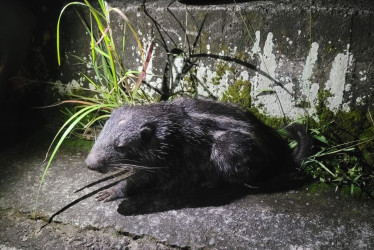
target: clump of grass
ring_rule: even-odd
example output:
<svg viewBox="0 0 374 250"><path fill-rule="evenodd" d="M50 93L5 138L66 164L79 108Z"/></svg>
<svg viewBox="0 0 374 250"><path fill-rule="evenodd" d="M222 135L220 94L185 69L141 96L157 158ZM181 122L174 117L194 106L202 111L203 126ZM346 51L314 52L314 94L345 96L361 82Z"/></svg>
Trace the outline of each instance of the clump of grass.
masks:
<svg viewBox="0 0 374 250"><path fill-rule="evenodd" d="M93 125L104 121L109 117L112 110L125 103L131 105L137 103L149 102L153 99L143 91L141 84L146 72L154 44L153 41L150 46L147 55L145 55L140 39L138 35L132 26L130 21L122 11L116 8L108 8L104 0L98 0L98 9L92 6L88 0L84 0L84 2L72 2L68 4L61 10L57 24L57 52L58 64L61 65L60 42L60 30L61 18L66 9L71 6L77 6L88 8L90 14L88 23L77 11L77 13L90 38L90 46L91 55L89 61L76 56L74 57L83 63L91 65L94 71L94 78L83 72L81 72L90 87L77 87L68 94L68 99L60 102L54 105L69 105L64 112L68 118L58 131L49 147L46 157L47 162L41 178L36 198L34 211L36 212L40 191L48 170L57 152L66 138L74 131L78 129L84 133L90 130ZM112 11L120 16L124 22L124 32L126 27L130 29L132 36L136 39L143 63L141 72L126 69L120 59L117 47L112 36L112 31L109 16ZM124 33L122 44L121 53L124 54L126 34Z"/></svg>
<svg viewBox="0 0 374 250"><path fill-rule="evenodd" d="M327 124L323 125L319 124L316 128L310 129L310 133L316 141L314 151L315 153L302 163L300 169L320 183L326 183L335 186L336 190L349 188L351 195L361 192L366 193L369 197L374 198L374 188L372 187L373 177L372 167L361 157L362 154L361 149L373 142L374 138L371 136L342 143L336 143L325 131L326 127L332 124Z"/></svg>

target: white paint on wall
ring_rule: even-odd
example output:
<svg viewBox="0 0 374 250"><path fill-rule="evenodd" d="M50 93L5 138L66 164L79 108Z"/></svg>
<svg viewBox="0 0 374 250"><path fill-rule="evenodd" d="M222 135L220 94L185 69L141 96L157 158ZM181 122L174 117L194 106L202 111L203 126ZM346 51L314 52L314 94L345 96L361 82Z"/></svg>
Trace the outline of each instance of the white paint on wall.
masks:
<svg viewBox="0 0 374 250"><path fill-rule="evenodd" d="M80 87L80 85L78 81L74 79L73 80L65 85L65 90L67 94L72 94L74 89L79 89Z"/></svg>
<svg viewBox="0 0 374 250"><path fill-rule="evenodd" d="M255 76L251 78L252 85L251 92L252 99L255 107L263 107L263 110L268 113L272 113L274 106L276 106L276 98L271 95L265 95L257 96L265 91L273 89L273 82L266 77L256 72ZM273 40L273 34L269 32L265 43L263 53L261 53L261 49L256 46L261 41L257 40L259 37L259 32L256 32L256 43L252 49L253 52L256 51L260 58L261 63L259 69L263 71L272 77L274 77L276 64L275 57L273 53L273 48L274 44L272 38Z"/></svg>
<svg viewBox="0 0 374 250"><path fill-rule="evenodd" d="M256 72L254 76L250 80L252 84L251 95L253 102L253 106L258 108L267 114L277 117L283 117L284 113L293 116L294 111L292 97L281 87L275 84L272 79ZM263 49L263 53L258 53L261 62L259 69L275 79L276 77L276 72L277 64L276 57L273 51L274 44L273 39L273 34L269 32ZM282 86L289 91L291 91L293 87L292 82ZM262 51L258 47L259 41L257 41L251 51ZM256 31L256 39L260 37L260 33ZM273 91L273 94L264 94L269 92L267 91Z"/></svg>
<svg viewBox="0 0 374 250"><path fill-rule="evenodd" d="M222 97L224 93L229 87L230 86L229 81L229 76L232 74L227 69L220 78L218 84L213 84L213 79L217 77L217 73L213 70L210 69L210 66L206 66L202 63L201 62L197 68L197 71L196 76L199 82L198 89L199 96L200 95L209 96L209 94L212 94L217 97Z"/></svg>
<svg viewBox="0 0 374 250"><path fill-rule="evenodd" d="M174 89L175 92L184 91L185 91L186 83L182 81L181 82L180 75L182 72L185 61L183 57L181 56L177 56L174 60L172 66L172 80L171 84L173 84L173 86L170 86L170 89ZM179 78L179 82L178 80L177 78Z"/></svg>
<svg viewBox="0 0 374 250"><path fill-rule="evenodd" d="M260 31L256 31L255 34L255 39L254 44L251 51L253 55L254 54L258 54L261 53L261 49L259 44L260 42Z"/></svg>
<svg viewBox="0 0 374 250"><path fill-rule="evenodd" d="M318 94L319 86L317 83L313 83L312 81L313 77L313 71L318 58L318 53L319 45L317 42L313 42L310 49L309 53L306 59L304 68L301 76L300 83L300 91L305 101L309 102L310 106L308 110L309 115L313 115L315 112L315 108L314 108L317 103L318 99Z"/></svg>
<svg viewBox="0 0 374 250"><path fill-rule="evenodd" d="M240 74L239 78L244 81L248 81L249 79L249 75L248 71L242 71Z"/></svg>
<svg viewBox="0 0 374 250"><path fill-rule="evenodd" d="M367 81L367 72L365 69L364 71L360 71L359 73L360 77L359 75L360 78L360 81Z"/></svg>
<svg viewBox="0 0 374 250"><path fill-rule="evenodd" d="M305 65L302 73L300 87L301 90L303 95L307 96L312 83L313 70L316 62L318 58L318 54L319 44L315 42L313 42L310 49L309 53L306 59Z"/></svg>
<svg viewBox="0 0 374 250"><path fill-rule="evenodd" d="M182 74L182 71L184 64L185 61L183 57L181 56L177 56L174 60L172 67L173 82L177 81L176 80L176 78L181 72Z"/></svg>
<svg viewBox="0 0 374 250"><path fill-rule="evenodd" d="M283 83L283 88L274 84L271 79L256 72L250 79L252 85L251 94L254 106L269 115L282 118L283 114L292 119L302 116L315 114L315 107L318 101L318 93L320 90L320 86L317 82L313 82L313 71L317 64L319 45L317 42L312 43L311 47L302 70L298 71L299 76L297 78L300 85L300 91L303 97L310 104L310 108L304 109L296 107L294 83L291 78L286 75L279 72L280 68L284 68L289 62L288 58L284 55L280 55L278 51L274 52L274 41L272 33L268 33L262 53L259 46L260 33L256 31L256 39L251 52L257 52L260 59L260 70L266 73L271 77ZM328 108L336 113L340 109L345 111L349 111L350 101L344 100L344 93L348 93L351 89L351 85L346 83L346 75L350 72L353 59L353 55L349 51L349 43L345 52L337 54L332 64L329 75L329 79L325 84L325 90L327 90L333 95L327 99ZM258 95L268 90L276 91L272 94ZM366 80L363 72L360 80Z"/></svg>
<svg viewBox="0 0 374 250"><path fill-rule="evenodd" d="M365 98L359 97L357 97L356 100L356 104L359 105L364 103Z"/></svg>
<svg viewBox="0 0 374 250"><path fill-rule="evenodd" d="M350 88L350 85L346 86L346 76L353 59L352 55L349 52L349 43L347 49L344 53L338 53L332 63L332 66L330 71L329 80L325 84L325 90L329 91L333 95L327 98L328 108L335 112L342 108L346 111L349 111L349 107L347 104L343 106L343 99L346 88Z"/></svg>

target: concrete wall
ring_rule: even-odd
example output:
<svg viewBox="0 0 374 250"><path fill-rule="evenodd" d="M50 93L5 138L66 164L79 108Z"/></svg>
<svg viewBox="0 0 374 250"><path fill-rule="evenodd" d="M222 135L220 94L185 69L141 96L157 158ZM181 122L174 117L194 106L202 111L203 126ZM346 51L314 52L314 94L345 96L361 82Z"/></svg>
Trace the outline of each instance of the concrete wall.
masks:
<svg viewBox="0 0 374 250"><path fill-rule="evenodd" d="M334 111L369 107L372 101L374 74L374 2L370 0L355 1L335 0L312 1L311 6L309 0L279 1L251 1L234 4L198 5L188 5L177 2L162 0L160 1L138 1L108 1L108 7L117 7L127 15L141 39L146 52L152 40L155 39L156 43L145 80L154 87L161 88L164 70L169 58L174 65L171 77L178 86L174 91L185 90L191 87L191 84L198 83L198 95L213 95L219 99L227 91L228 87L240 81L250 84L251 104L263 112L273 116L281 117L283 112L289 117L294 119L307 114L314 115L319 93L325 89L332 94L328 99L328 107ZM65 38L64 51L84 57L90 57L89 44L83 42L88 38L77 25L65 25L63 34ZM128 29L124 63L130 69L141 70L142 66L139 50ZM63 64L61 81L70 84L84 84L83 76L73 73L77 66L71 67L74 58L66 56ZM114 35L121 43L123 21L118 15L112 14L111 19ZM192 73L197 77L193 82L189 73L181 74L182 66L187 66L187 62L193 62ZM177 48L185 52L179 56L168 56L167 52ZM75 24L73 12L65 18L64 22ZM83 72L91 69L84 64L79 70ZM192 48L196 40L196 46Z"/></svg>

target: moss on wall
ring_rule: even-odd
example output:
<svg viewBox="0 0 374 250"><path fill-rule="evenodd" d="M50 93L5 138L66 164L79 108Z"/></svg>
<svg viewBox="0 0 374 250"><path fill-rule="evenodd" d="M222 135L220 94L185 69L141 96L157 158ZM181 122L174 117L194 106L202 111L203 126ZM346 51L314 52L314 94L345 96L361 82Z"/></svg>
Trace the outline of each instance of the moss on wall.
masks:
<svg viewBox="0 0 374 250"><path fill-rule="evenodd" d="M239 105L244 108L251 108L251 94L250 96L251 90L251 84L249 81L241 80L237 80L236 82L229 87L227 91L223 94L222 99L222 101L235 103Z"/></svg>
<svg viewBox="0 0 374 250"><path fill-rule="evenodd" d="M246 80L240 80L242 79L236 81L228 88L226 92L224 92L221 100L225 102L229 102L234 103L245 109L250 111L262 121L269 126L276 128L283 128L286 124L290 122L290 120L286 118L282 118L272 117L265 114L261 113L257 107L252 106L251 93L251 82Z"/></svg>
<svg viewBox="0 0 374 250"><path fill-rule="evenodd" d="M335 113L328 109L326 105L327 98L332 95L327 91L323 91L319 93L318 105L316 106L318 122L312 120L312 126L320 128L325 135L337 144L341 144L358 140L364 140L370 138L374 138L374 125L369 112L364 109L356 109L348 112L340 110ZM358 146L363 157L368 164L374 166L374 141L372 140Z"/></svg>
<svg viewBox="0 0 374 250"><path fill-rule="evenodd" d="M216 76L212 79L212 83L215 85L219 85L221 81L225 74L229 73L233 74L234 73L234 69L233 67L228 65L228 63L223 62L219 62L216 67L215 73L216 71Z"/></svg>

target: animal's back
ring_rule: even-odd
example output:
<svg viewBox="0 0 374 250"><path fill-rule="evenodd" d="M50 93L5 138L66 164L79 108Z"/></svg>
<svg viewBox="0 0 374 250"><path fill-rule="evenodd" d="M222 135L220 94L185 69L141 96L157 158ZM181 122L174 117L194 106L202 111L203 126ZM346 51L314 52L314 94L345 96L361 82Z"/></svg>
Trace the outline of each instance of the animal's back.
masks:
<svg viewBox="0 0 374 250"><path fill-rule="evenodd" d="M229 104L206 100L192 99L180 99L173 102L174 105L181 106L187 114L186 123L183 127L188 135L192 130L208 142L211 142L209 159L211 167L214 168L223 180L227 179L230 182L240 182L244 181L253 183L260 182L266 179L284 172L294 169L295 165L291 152L286 142L281 138L277 132L264 124L250 112L235 106Z"/></svg>

